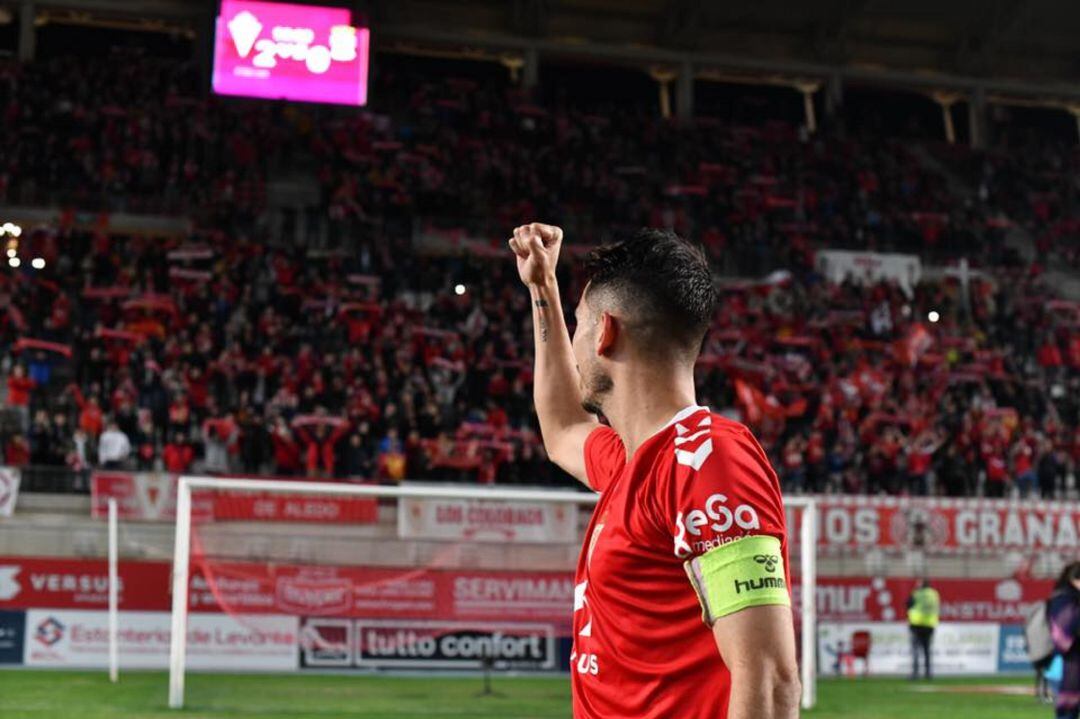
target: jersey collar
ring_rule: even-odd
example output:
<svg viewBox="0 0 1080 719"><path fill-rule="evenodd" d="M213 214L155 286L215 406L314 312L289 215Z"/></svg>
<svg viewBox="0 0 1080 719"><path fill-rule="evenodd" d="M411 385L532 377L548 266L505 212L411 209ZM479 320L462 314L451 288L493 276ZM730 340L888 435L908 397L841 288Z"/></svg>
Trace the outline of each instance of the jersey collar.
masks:
<svg viewBox="0 0 1080 719"><path fill-rule="evenodd" d="M673 425L702 410L708 410L708 407L693 404L681 410L663 427L661 431Z"/></svg>

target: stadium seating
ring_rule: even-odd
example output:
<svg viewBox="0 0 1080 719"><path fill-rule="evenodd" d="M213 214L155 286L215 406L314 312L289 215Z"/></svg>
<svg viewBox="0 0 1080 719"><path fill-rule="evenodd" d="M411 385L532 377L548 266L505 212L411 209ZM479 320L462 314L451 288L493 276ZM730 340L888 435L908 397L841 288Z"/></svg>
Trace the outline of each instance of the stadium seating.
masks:
<svg viewBox="0 0 1080 719"><path fill-rule="evenodd" d="M1009 218L1050 228L1037 237L1044 255L1078 261L1074 201L1065 170L1009 147L982 156L939 155L952 171L983 190L973 202L957 197L944 176L904 143L886 138L853 139L828 126L811 139L789 124L737 126L706 119L684 128L642 113L612 113L527 96L505 82L476 78L419 77L393 68L376 73L373 111L357 114L197 98L194 70L185 64L119 56L92 65L61 58L26 66L0 64L0 122L11 141L0 146L0 202L70 207L56 227L33 231L22 240L47 266L0 274L0 339L10 419L3 434L4 464L93 468L104 432L123 432L131 454L110 468L400 480L404 478L535 484L570 482L546 461L532 412L529 305L503 249L504 234L519 222L538 217L567 227L571 257L614 232L643 225L666 226L703 242L724 277L759 278L780 267L790 271L769 281L729 280L699 370L699 401L753 423L790 491L991 494L1019 491L1060 497L1080 456L1080 309L1058 298L1004 243ZM822 247L915 253L939 267L966 256L978 269L966 301L956 272L927 276L910 297L894 285L827 284L813 269L814 251ZM312 170L320 185L313 248L276 237L266 216L268 180ZM108 229L108 212L186 213L198 226L184 241L129 236ZM76 221L75 210L103 212L97 229ZM568 266L563 290L574 301L581 285Z"/></svg>

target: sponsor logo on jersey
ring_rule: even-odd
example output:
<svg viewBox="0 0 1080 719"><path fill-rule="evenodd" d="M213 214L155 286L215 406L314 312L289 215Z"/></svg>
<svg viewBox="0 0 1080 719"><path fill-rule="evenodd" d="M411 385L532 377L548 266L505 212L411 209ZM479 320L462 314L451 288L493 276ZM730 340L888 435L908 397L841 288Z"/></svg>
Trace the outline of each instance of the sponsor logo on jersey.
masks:
<svg viewBox="0 0 1080 719"><path fill-rule="evenodd" d="M570 658L570 665L575 668L578 674L598 676L599 672L599 663L597 654L572 652Z"/></svg>
<svg viewBox="0 0 1080 719"><path fill-rule="evenodd" d="M716 493L707 498L703 509L694 509L686 513L679 512L675 518L676 532L674 536L674 554L680 558L687 558L696 552L701 553L744 536L746 531L760 529L760 520L755 508L747 504L740 504L732 510L727 504L728 497L721 493ZM702 528L710 529L721 536L709 538L702 538ZM733 528L737 528L740 532L728 534Z"/></svg>

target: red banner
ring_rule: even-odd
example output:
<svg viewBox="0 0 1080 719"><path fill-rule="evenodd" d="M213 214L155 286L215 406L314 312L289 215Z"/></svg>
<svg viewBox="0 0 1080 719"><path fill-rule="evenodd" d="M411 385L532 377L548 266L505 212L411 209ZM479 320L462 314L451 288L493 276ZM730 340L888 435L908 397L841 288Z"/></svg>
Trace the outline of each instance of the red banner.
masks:
<svg viewBox="0 0 1080 719"><path fill-rule="evenodd" d="M377 500L370 497L298 495L273 492L259 493L219 493L213 493L210 508L213 521L248 520L294 522L372 523L377 521ZM198 500L200 495L197 491L193 499Z"/></svg>
<svg viewBox="0 0 1080 719"><path fill-rule="evenodd" d="M573 575L568 572L515 572L357 567L316 567L214 562L207 571L198 570L191 582L192 610L252 613L267 612L319 616L464 620L497 617L502 621L542 621L569 625L573 603Z"/></svg>
<svg viewBox="0 0 1080 719"><path fill-rule="evenodd" d="M398 618L472 620L497 616L500 621L540 621L569 624L573 605L573 575L568 572L513 572L367 567L327 567L248 563L213 563L208 567L193 563L188 604L192 612L268 613L384 619ZM0 557L0 608L68 608L107 609L108 573L106 560ZM171 609L170 581L171 565L166 562L146 562L122 560L119 564L121 610L163 611Z"/></svg>
<svg viewBox="0 0 1080 719"><path fill-rule="evenodd" d="M1050 580L1007 578L1003 579L938 579L931 581L941 598L941 620L947 622L993 622L1009 624L1023 624L1025 611L1033 604L1048 599L1052 585ZM815 594L818 622L863 621L906 621L906 603L918 580L909 578L819 577ZM798 614L800 607L798 599L801 588L796 582L793 606Z"/></svg>
<svg viewBox="0 0 1080 719"><path fill-rule="evenodd" d="M573 607L573 576L568 572L510 572L360 567L310 567L247 563L214 563L209 575L195 564L190 581L189 605L192 612L268 613L377 619L407 619L475 620L496 617L501 621L540 621L568 627ZM0 608L107 609L108 573L105 560L26 558L0 558ZM1048 596L1052 582L1027 578L997 579L939 579L932 582L940 594L942 621L1022 623L1025 609ZM905 621L907 599L917 582L911 578L819 577L816 593L819 622L866 621ZM121 610L166 611L171 608L169 562L122 561L119 565ZM800 587L796 576L794 606L798 611Z"/></svg>
<svg viewBox="0 0 1080 719"><path fill-rule="evenodd" d="M996 552L1004 548L1028 551L1053 550L1075 550L1080 547L1080 503L1016 502L1005 500L959 500L908 498L834 497L819 497L819 548L825 552L847 552L874 549L926 549L935 552ZM800 513L790 513L789 530L795 537Z"/></svg>
<svg viewBox="0 0 1080 719"><path fill-rule="evenodd" d="M108 568L106 560L69 559L28 557L0 557L0 608L63 608L108 609ZM143 610L168 610L170 563L164 562L124 561L118 563L120 609Z"/></svg>
<svg viewBox="0 0 1080 719"><path fill-rule="evenodd" d="M300 493L213 491L196 490L192 497L192 515L196 521L261 521L339 523L375 523L377 519L377 499L369 497L312 495ZM176 518L176 476L151 473L123 473L95 472L91 479L91 511L94 518L106 518L109 498L117 499L119 519L127 521L169 521Z"/></svg>
<svg viewBox="0 0 1080 719"><path fill-rule="evenodd" d="M176 507L176 476L147 473L133 473L95 472L91 478L91 516L98 519L106 519L108 512L108 499L117 500L118 519L126 521L166 521L175 519Z"/></svg>
<svg viewBox="0 0 1080 719"><path fill-rule="evenodd" d="M398 533L401 538L411 539L486 542L541 543L579 543L577 505L564 505L541 502L445 500L424 498L402 498L398 504Z"/></svg>

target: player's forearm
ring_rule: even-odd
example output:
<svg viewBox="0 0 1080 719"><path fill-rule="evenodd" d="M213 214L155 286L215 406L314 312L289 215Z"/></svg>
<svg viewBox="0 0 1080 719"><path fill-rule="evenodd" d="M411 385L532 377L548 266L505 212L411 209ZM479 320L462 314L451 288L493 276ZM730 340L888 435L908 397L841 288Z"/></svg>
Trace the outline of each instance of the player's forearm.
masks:
<svg viewBox="0 0 1080 719"><path fill-rule="evenodd" d="M796 671L783 671L778 667L767 664L736 669L732 666L731 693L729 702L728 719L798 719L801 694L801 685Z"/></svg>
<svg viewBox="0 0 1080 719"><path fill-rule="evenodd" d="M569 334L563 314L557 282L552 278L545 283L529 285L532 305L535 350L534 387L534 403L546 443L563 429L593 419L582 409L578 378Z"/></svg>

